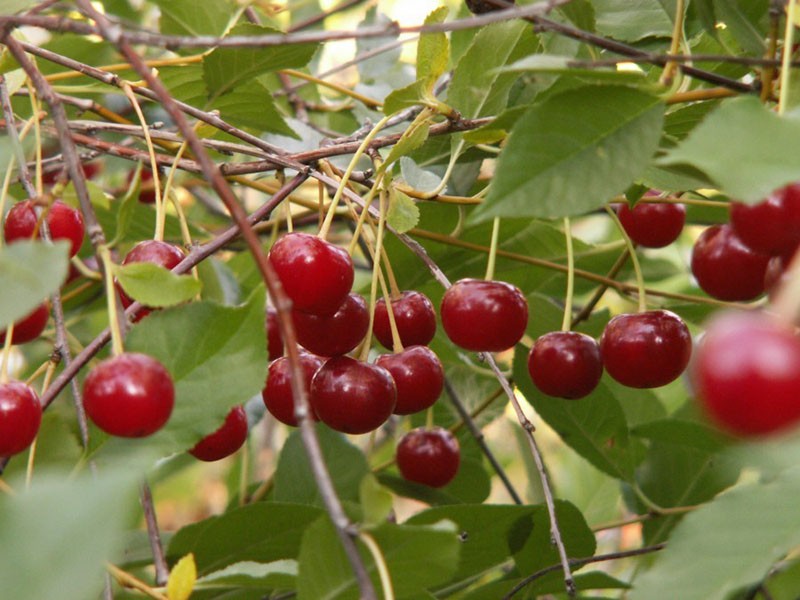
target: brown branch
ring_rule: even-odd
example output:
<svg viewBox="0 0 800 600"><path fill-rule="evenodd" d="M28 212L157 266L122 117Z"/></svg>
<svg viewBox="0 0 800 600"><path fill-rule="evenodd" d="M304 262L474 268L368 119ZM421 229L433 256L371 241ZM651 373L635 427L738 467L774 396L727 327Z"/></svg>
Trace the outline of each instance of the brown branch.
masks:
<svg viewBox="0 0 800 600"><path fill-rule="evenodd" d="M145 481L141 485L140 500L142 506L149 539L154 559L155 573L155 581L158 586L162 586L166 585L169 578L169 569L166 560L158 524L151 491L149 484Z"/></svg>

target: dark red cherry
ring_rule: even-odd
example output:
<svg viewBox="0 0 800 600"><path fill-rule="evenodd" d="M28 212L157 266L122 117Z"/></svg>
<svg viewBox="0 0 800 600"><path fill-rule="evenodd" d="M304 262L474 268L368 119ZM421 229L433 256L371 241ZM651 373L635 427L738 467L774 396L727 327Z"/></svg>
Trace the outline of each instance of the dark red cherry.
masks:
<svg viewBox="0 0 800 600"><path fill-rule="evenodd" d="M388 370L394 380L397 391L397 399L393 414L403 415L412 414L426 409L434 404L442 392L444 381L444 374L442 365L436 353L426 346L409 346L399 353L382 355L377 358L376 364Z"/></svg>
<svg viewBox="0 0 800 600"><path fill-rule="evenodd" d="M366 335L369 325L369 312L366 301L359 294L351 293L345 299L336 312L329 316L324 316L293 310L292 315L298 343L314 354L327 357L345 354L356 348Z"/></svg>
<svg viewBox="0 0 800 600"><path fill-rule="evenodd" d="M121 264L125 265L140 262L146 262L155 264L169 270L173 269L176 266L185 258L183 251L175 245L166 242L155 240L145 240L135 245L128 253ZM121 289L119 289L120 297L123 307L128 308L134 301ZM153 309L143 309L137 315L135 320L138 321L145 317Z"/></svg>
<svg viewBox="0 0 800 600"><path fill-rule="evenodd" d="M716 318L708 327L698 346L691 370L692 379L697 399L711 418L723 429L740 436L755 436L784 431L800 422L800 341L791 327L763 313L727 313Z"/></svg>
<svg viewBox="0 0 800 600"><path fill-rule="evenodd" d="M139 194L138 198L139 202L146 204L153 204L156 200L155 185L152 171L147 168L143 168L140 173ZM127 176L127 186L134 180L135 170L131 170Z"/></svg>
<svg viewBox="0 0 800 600"><path fill-rule="evenodd" d="M70 242L70 256L75 256L82 246L85 231L83 217L79 211L58 200L47 209L45 218L52 240L66 240ZM7 215L4 227L4 237L8 243L18 239L28 239L42 236L38 230L38 220L33 202L29 199L14 205Z"/></svg>
<svg viewBox="0 0 800 600"><path fill-rule="evenodd" d="M749 205L738 202L733 203L731 207L731 225L741 241L754 251L774 256L793 252L800 243L800 183L796 183L775 191L760 203Z"/></svg>
<svg viewBox="0 0 800 600"><path fill-rule="evenodd" d="M618 206L617 213L623 227L632 241L641 246L651 248L660 248L669 245L678 238L684 226L686 213L685 208L682 204L670 203L639 202L632 210L626 203Z"/></svg>
<svg viewBox="0 0 800 600"><path fill-rule="evenodd" d="M243 406L235 406L228 414L222 426L213 433L200 440L188 453L202 461L211 462L220 460L235 453L244 443L248 434L248 426L246 413Z"/></svg>
<svg viewBox="0 0 800 600"><path fill-rule="evenodd" d="M488 351L493 352L505 350L515 345L523 337L528 319L528 307L526 299L520 290L511 284L500 281L488 281L476 279L462 279L454 284L446 291L442 300L440 312L443 328L453 343L465 349L478 352Z"/></svg>
<svg viewBox="0 0 800 600"><path fill-rule="evenodd" d="M174 388L171 376L165 367L156 359L147 355L135 353L124 353L117 356L104 360L91 369L84 382L84 404L87 415L102 430L112 435L132 438L149 436L162 428L170 417L174 404Z"/></svg>
<svg viewBox="0 0 800 600"><path fill-rule="evenodd" d="M18 381L10 381L0 385L0 457L8 457L23 451L33 442L39 430L42 416L42 409L38 395L30 386Z"/></svg>
<svg viewBox="0 0 800 600"><path fill-rule="evenodd" d="M603 366L599 344L594 338L581 333L569 331L558 331L545 334L537 339L528 356L528 371L535 386L544 394L567 399L579 399L588 395L597 387L603 372Z"/></svg>
<svg viewBox="0 0 800 600"><path fill-rule="evenodd" d="M268 307L266 314L267 340L268 348L268 357L271 362L284 355L284 347L283 340L278 321L277 310L272 307Z"/></svg>
<svg viewBox="0 0 800 600"><path fill-rule="evenodd" d="M23 344L38 338L46 327L49 317L50 312L48 302L40 305L25 317L14 324L12 342L15 344ZM6 333L5 329L0 332L0 345L5 344Z"/></svg>
<svg viewBox="0 0 800 600"><path fill-rule="evenodd" d="M753 251L740 240L730 225L715 225L706 229L695 242L691 260L691 270L700 287L709 295L720 300L733 301L753 300L764 292L764 278L770 256Z"/></svg>
<svg viewBox="0 0 800 600"><path fill-rule="evenodd" d="M460 462L460 448L457 439L447 430L439 427L428 429L420 428L412 430L405 434L398 445L396 453L397 464L403 478L409 481L437 488L445 486L452 481L457 474Z"/></svg>
<svg viewBox="0 0 800 600"><path fill-rule="evenodd" d="M289 233L277 240L269 252L269 260L283 284L283 288L292 301L296 310L315 314L328 315L335 313L347 296L353 284L354 270L352 259L345 250L313 235L302 233Z"/></svg>
<svg viewBox="0 0 800 600"><path fill-rule="evenodd" d="M332 429L350 434L363 434L374 430L381 426L391 415L396 403L396 389L395 384L389 372L378 365L361 362L346 356L338 356L329 359L317 372L311 383L311 401L318 418Z"/></svg>
<svg viewBox="0 0 800 600"><path fill-rule="evenodd" d="M605 369L612 378L624 385L635 388L651 388L663 386L678 378L686 367L691 356L692 342L690 334L684 322L674 313L664 310L656 310L647 312L617 315L607 324L601 338L600 345L602 358Z"/></svg>
<svg viewBox="0 0 800 600"><path fill-rule="evenodd" d="M391 299L391 306L401 342L403 347L415 345L425 346L432 340L436 332L436 316L434 306L425 294L415 291L403 291L400 297ZM393 344L391 329L385 299L381 298L376 302L373 327L373 333L380 343L386 348L392 350Z"/></svg>
<svg viewBox="0 0 800 600"><path fill-rule="evenodd" d="M86 179L91 179L101 172L103 166L101 161L93 161L81 164L81 168ZM42 174L42 182L44 185L53 186L60 175L64 172L64 168L56 168L43 173ZM65 175L67 182L69 179L69 174Z"/></svg>
<svg viewBox="0 0 800 600"><path fill-rule="evenodd" d="M295 408L291 386L290 371L291 373L288 357L281 357L271 363L269 367L266 385L262 392L262 397L267 409L275 418L283 423L295 427L299 425L295 415ZM307 393L310 389L312 379L325 361L321 358L311 354L301 353L299 358L304 377L303 382ZM312 407L310 414L312 418L317 419Z"/></svg>

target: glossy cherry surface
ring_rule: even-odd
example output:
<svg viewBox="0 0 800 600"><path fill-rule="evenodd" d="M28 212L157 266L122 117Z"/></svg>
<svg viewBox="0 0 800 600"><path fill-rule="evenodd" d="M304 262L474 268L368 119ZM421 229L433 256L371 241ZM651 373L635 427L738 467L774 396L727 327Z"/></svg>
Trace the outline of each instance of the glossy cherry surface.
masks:
<svg viewBox="0 0 800 600"><path fill-rule="evenodd" d="M396 453L397 464L403 478L409 481L437 488L445 486L452 481L457 474L460 462L460 449L458 441L449 431L440 427L436 427L429 429L419 428L410 431L404 435L398 445Z"/></svg>
<svg viewBox="0 0 800 600"><path fill-rule="evenodd" d="M700 287L709 295L720 300L733 301L753 300L764 292L764 278L770 256L753 251L740 240L730 225L715 225L706 229L695 242L691 260L691 270Z"/></svg>
<svg viewBox="0 0 800 600"><path fill-rule="evenodd" d="M733 203L731 209L731 224L741 241L756 252L772 255L781 255L793 252L800 243L800 182L777 190L760 203L749 205L738 202Z"/></svg>
<svg viewBox="0 0 800 600"><path fill-rule="evenodd" d="M123 260L122 265L140 262L146 262L155 264L171 270L185 258L183 251L178 247L174 245L163 241L153 240L145 240L135 245L128 253ZM125 309L134 302L120 287L119 291L122 304ZM149 314L152 309L143 309L137 315L135 320L137 321Z"/></svg>
<svg viewBox="0 0 800 600"><path fill-rule="evenodd" d="M617 212L621 224L632 241L644 247L653 248L665 247L675 241L679 236L685 224L686 210L682 204L661 202L640 202L632 209L626 204L618 205Z"/></svg>
<svg viewBox="0 0 800 600"><path fill-rule="evenodd" d="M46 212L45 220L52 240L67 240L70 244L70 257L77 254L83 242L85 231L83 218L79 210L71 207L61 201L55 201ZM42 236L38 229L38 220L33 202L29 199L16 204L9 210L4 225L4 236L7 243L19 239L27 239Z"/></svg>
<svg viewBox="0 0 800 600"><path fill-rule="evenodd" d="M277 310L272 307L268 307L266 314L267 341L268 351L268 355L270 362L284 355L284 347L283 340L278 321Z"/></svg>
<svg viewBox="0 0 800 600"><path fill-rule="evenodd" d="M436 332L436 316L434 306L428 297L422 292L410 291L403 291L400 297L391 299L391 306L401 342L403 347L418 345L424 346L430 343ZM393 350L393 343L391 330L385 298L381 298L376 302L373 327L373 334L385 348Z"/></svg>
<svg viewBox="0 0 800 600"><path fill-rule="evenodd" d="M117 356L104 360L91 369L84 382L84 404L87 415L102 430L112 435L132 438L148 436L161 429L170 417L174 404L174 388L171 376L165 367L155 358L140 353L124 353Z"/></svg>
<svg viewBox="0 0 800 600"><path fill-rule="evenodd" d="M462 279L454 284L446 291L442 300L440 312L443 328L453 343L465 349L478 352L486 351L493 352L505 350L515 345L524 335L528 318L528 307L526 299L520 290L511 284L500 281L489 281L474 279Z"/></svg>
<svg viewBox="0 0 800 600"><path fill-rule="evenodd" d="M345 250L313 235L296 232L287 234L276 241L269 253L269 260L281 280L285 291L294 303L294 308L303 312L326 315L335 313L350 291L353 283L354 269L352 260Z"/></svg>
<svg viewBox="0 0 800 600"><path fill-rule="evenodd" d="M230 411L221 427L198 442L188 453L202 461L211 462L220 460L235 453L244 443L248 434L248 426L246 413L243 406L236 406Z"/></svg>
<svg viewBox="0 0 800 600"><path fill-rule="evenodd" d="M283 423L294 427L298 426L291 385L289 357L281 357L271 363L269 367L266 385L262 392L262 397L267 409L275 418ZM299 358L303 376L303 382L306 392L310 391L312 379L324 362L323 358L307 353L301 353ZM312 406L311 413L312 418L316 418Z"/></svg>
<svg viewBox="0 0 800 600"><path fill-rule="evenodd" d="M345 354L356 348L366 335L369 325L369 312L366 301L359 294L349 293L337 311L331 315L319 315L293 310L292 315L298 343L311 352L320 356L330 357Z"/></svg>
<svg viewBox="0 0 800 600"><path fill-rule="evenodd" d="M23 451L33 442L39 430L42 416L42 407L37 394L30 386L18 381L10 381L0 385L0 457L7 457Z"/></svg>
<svg viewBox="0 0 800 600"><path fill-rule="evenodd" d="M338 356L330 359L318 370L312 381L311 388L311 401L318 418L332 429L350 434L363 434L374 430L381 426L391 415L396 403L396 387L390 373L385 369L377 365L358 361L346 356Z"/></svg>
<svg viewBox="0 0 800 600"><path fill-rule="evenodd" d="M400 415L412 414L426 409L434 404L441 394L444 383L444 373L442 365L436 353L426 346L409 346L399 353L381 355L376 360L376 364L388 370L394 380L397 391L397 399L394 413Z"/></svg>
<svg viewBox="0 0 800 600"><path fill-rule="evenodd" d="M587 396L597 387L603 372L603 364L599 345L595 339L585 334L569 331L557 331L542 335L537 339L528 356L528 371L535 386L544 394L567 399L578 399Z"/></svg>
<svg viewBox="0 0 800 600"><path fill-rule="evenodd" d="M718 316L708 327L698 346L691 370L693 384L697 398L709 416L723 429L740 436L758 436L782 431L800 422L800 341L791 328L763 313L729 313Z"/></svg>
<svg viewBox="0 0 800 600"><path fill-rule="evenodd" d="M635 388L651 388L663 386L678 378L686 367L691 356L692 344L691 336L684 322L674 313L664 310L656 310L646 312L617 315L609 321L604 330L600 343L601 353L604 366L609 375L623 385Z"/></svg>
<svg viewBox="0 0 800 600"><path fill-rule="evenodd" d="M23 344L38 338L44 330L48 322L50 313L48 303L43 303L19 321L15 322L13 330L13 338L12 342L15 344ZM0 331L0 344L5 344L7 329Z"/></svg>

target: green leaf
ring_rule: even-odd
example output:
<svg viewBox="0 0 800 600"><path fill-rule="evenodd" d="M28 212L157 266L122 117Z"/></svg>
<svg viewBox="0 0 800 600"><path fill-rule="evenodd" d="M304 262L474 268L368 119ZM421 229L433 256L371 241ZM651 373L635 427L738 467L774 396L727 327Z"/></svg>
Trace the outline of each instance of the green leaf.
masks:
<svg viewBox="0 0 800 600"><path fill-rule="evenodd" d="M404 193L396 190L391 199L387 216L387 223L400 233L404 233L413 228L419 223L419 209L414 201Z"/></svg>
<svg viewBox="0 0 800 600"><path fill-rule="evenodd" d="M279 111L270 91L260 81L249 81L246 86L241 86L229 93L218 97L210 104L210 108L218 110L223 119L239 127L250 127L262 132L270 132L294 137L298 137Z"/></svg>
<svg viewBox="0 0 800 600"><path fill-rule="evenodd" d="M420 484L411 483L400 477L387 473L381 474L379 478L382 483L393 490L397 494L416 499L431 505L440 505L483 502L491 493L491 483L481 460L472 457L464 456L462 447L462 455L458 471L455 478L448 485L441 488L433 488Z"/></svg>
<svg viewBox="0 0 800 600"><path fill-rule="evenodd" d="M36 470L31 490L26 490L23 481L10 483L20 492L15 496L0 494L0 546L7 550L0 564L0 587L3 597L21 599L38 599L81 600L98 597L103 589L104 561L116 561L116 554L121 548L120 539L136 506L135 479L118 472L107 472L70 478Z"/></svg>
<svg viewBox="0 0 800 600"><path fill-rule="evenodd" d="M10 324L27 315L60 287L67 275L69 242L60 241L53 244L36 240L18 240L13 243L0 247L0 321L0 328L5 328Z"/></svg>
<svg viewBox="0 0 800 600"><path fill-rule="evenodd" d="M767 32L754 24L758 21L753 17L763 17L767 9L767 2L749 2L751 14L756 7L762 8L761 14L749 15L740 2L727 0L713 0L714 11L719 22L724 23L727 29L731 31L736 40L747 53L758 55L763 54L766 49L765 41Z"/></svg>
<svg viewBox="0 0 800 600"><path fill-rule="evenodd" d="M364 512L364 517L363 522L367 525L377 525L385 521L390 514L393 508L393 496L387 489L380 485L378 481L373 474L369 473L362 479L359 490L360 503Z"/></svg>
<svg viewBox="0 0 800 600"><path fill-rule="evenodd" d="M144 262L138 262L125 265L119 265L114 268L115 276L127 295L147 306L154 307L165 307L178 305L193 299L200 291L202 286L200 281L188 274L182 275L175 274L160 265Z"/></svg>
<svg viewBox="0 0 800 600"><path fill-rule="evenodd" d="M788 116L779 116L759 102L758 98L742 97L724 102L690 133L682 143L658 162L662 165L688 165L702 171L724 191L739 200L752 203L760 201L777 188L800 179L800 164L795 160L800 151L800 119ZM732 165L746 165L747 168L732 168Z"/></svg>
<svg viewBox="0 0 800 600"><path fill-rule="evenodd" d="M296 586L297 568L297 562L293 560L279 560L264 564L250 561L244 561L233 564L223 569L216 571L198 580L195 589L195 595L207 589L219 594L221 589L228 589L232 592L244 590L259 590L259 598L264 595L263 591L292 589Z"/></svg>
<svg viewBox="0 0 800 600"><path fill-rule="evenodd" d="M587 86L556 95L533 107L517 122L499 159L491 190L484 204L480 205L473 215L475 220L486 220L496 216L524 216L550 218L583 214L603 204L615 195L622 192L644 171L657 147L662 127L664 106L657 98L631 88L613 86L605 87Z"/></svg>
<svg viewBox="0 0 800 600"><path fill-rule="evenodd" d="M766 576L771 566L800 543L800 504L794 501L800 493L800 470L795 468L783 473L774 481L740 486L686 516L675 529L666 548L659 556L653 568L637 579L636 585L630 596L631 600L655 600L680 598L684 600L721 600L743 586L757 582Z"/></svg>
<svg viewBox="0 0 800 600"><path fill-rule="evenodd" d="M417 79L434 82L446 71L449 61L449 43L444 32L422 34L419 40L417 50ZM444 22L450 10L445 6L441 6L430 13L425 20L425 26Z"/></svg>
<svg viewBox="0 0 800 600"><path fill-rule="evenodd" d="M193 0L152 0L160 8L160 31L165 34L194 36L209 35L215 36L222 35L235 11L235 3L228 0L203 0L202 10L198 10L198 4Z"/></svg>
<svg viewBox="0 0 800 600"><path fill-rule="evenodd" d="M427 80L418 80L404 87L396 89L386 96L382 109L385 115L390 115L409 107L415 106L421 103L425 97L427 91L431 82Z"/></svg>
<svg viewBox="0 0 800 600"><path fill-rule="evenodd" d="M583 80L588 79L594 79L622 84L629 82L641 82L645 77L645 73L641 71L621 71L614 68L583 68L574 65L575 57L544 54L536 54L521 59L511 64L498 69L500 73L511 72L534 72L556 74L567 76L579 77Z"/></svg>
<svg viewBox="0 0 800 600"><path fill-rule="evenodd" d="M394 145L387 156L384 163L387 167L409 153L418 148L427 140L431 124L427 121L415 122L402 135L397 144Z"/></svg>
<svg viewBox="0 0 800 600"><path fill-rule="evenodd" d="M592 0L594 5L597 31L604 35L626 41L637 41L650 36L670 37L673 27L672 20L658 0Z"/></svg>
<svg viewBox="0 0 800 600"><path fill-rule="evenodd" d="M311 59L318 48L318 44L294 44L253 48L219 48L210 53L203 61L204 78L211 98L215 99L241 84L249 82L256 76L279 69L304 67ZM282 33L275 29L242 22L230 31L230 36L250 36Z"/></svg>
<svg viewBox="0 0 800 600"><path fill-rule="evenodd" d="M189 553L194 554L198 572L204 575L242 561L251 561L266 563L282 559L296 558L300 548L300 541L307 526L318 519L322 513L321 509L309 506L271 502L260 502L231 510L222 515L211 517L178 530L170 541L167 554L172 563Z"/></svg>

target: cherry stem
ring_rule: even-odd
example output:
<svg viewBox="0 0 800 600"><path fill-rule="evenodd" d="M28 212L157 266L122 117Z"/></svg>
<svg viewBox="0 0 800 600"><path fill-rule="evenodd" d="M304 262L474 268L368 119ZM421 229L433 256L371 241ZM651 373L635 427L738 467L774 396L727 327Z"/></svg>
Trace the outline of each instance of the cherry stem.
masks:
<svg viewBox="0 0 800 600"><path fill-rule="evenodd" d="M786 17L782 60L781 64L780 85L779 98L777 110L779 115L783 115L788 107L790 90L791 86L790 82L791 76L791 59L794 42L795 18L796 12L797 0L789 0L788 4Z"/></svg>
<svg viewBox="0 0 800 600"><path fill-rule="evenodd" d="M383 596L384 600L394 600L395 597L389 569L384 556L378 544L370 534L362 531L358 534L360 539L365 545L372 556L379 574L380 579L383 592Z"/></svg>
<svg viewBox="0 0 800 600"><path fill-rule="evenodd" d="M574 252L570 220L568 217L564 217L563 221L566 245L567 253L567 264L568 268L567 275L567 286L564 311L562 326L562 331L570 331L572 322L574 287L574 280L575 276L574 267Z"/></svg>
<svg viewBox="0 0 800 600"><path fill-rule="evenodd" d="M377 293L377 288L380 271L380 262L379 258L382 248L385 225L386 205L386 193L382 191L380 195L379 218L374 253L372 278L371 282L369 310L370 315L369 324L365 341L361 351L361 360L366 361L368 357L370 348L370 343L374 321L374 316Z"/></svg>
<svg viewBox="0 0 800 600"><path fill-rule="evenodd" d="M499 237L499 231L500 221L499 217L495 217L493 221L492 230L492 234L486 272L485 276L485 280L492 281L494 277Z"/></svg>
<svg viewBox="0 0 800 600"><path fill-rule="evenodd" d="M388 254L385 249L382 249L381 258L382 258L388 280L392 298L400 298L402 295L396 279L395 274L388 256Z"/></svg>
<svg viewBox="0 0 800 600"><path fill-rule="evenodd" d="M6 384L9 380L8 368L10 361L10 354L12 343L14 328L14 323L10 323L6 329L5 338L2 355L2 363L0 366L0 384Z"/></svg>
<svg viewBox="0 0 800 600"><path fill-rule="evenodd" d="M402 352L404 348L402 342L397 325L390 295L382 272L379 268L378 272L381 289L386 307L389 324L392 337L393 348L392 349L395 354Z"/></svg>
<svg viewBox="0 0 800 600"><path fill-rule="evenodd" d="M615 210L607 204L604 208L614 222L626 244L632 263L637 283L638 297L638 312L645 312L647 309L644 279L640 263L637 255L635 246L622 225Z"/></svg>
<svg viewBox="0 0 800 600"><path fill-rule="evenodd" d="M112 347L112 356L120 356L124 351L123 339L116 299L116 292L113 279L113 274L115 266L112 260L108 246L102 245L98 249L103 267L106 296Z"/></svg>
<svg viewBox="0 0 800 600"><path fill-rule="evenodd" d="M435 424L433 405L426 410L426 424L425 426L427 430L432 430Z"/></svg>

